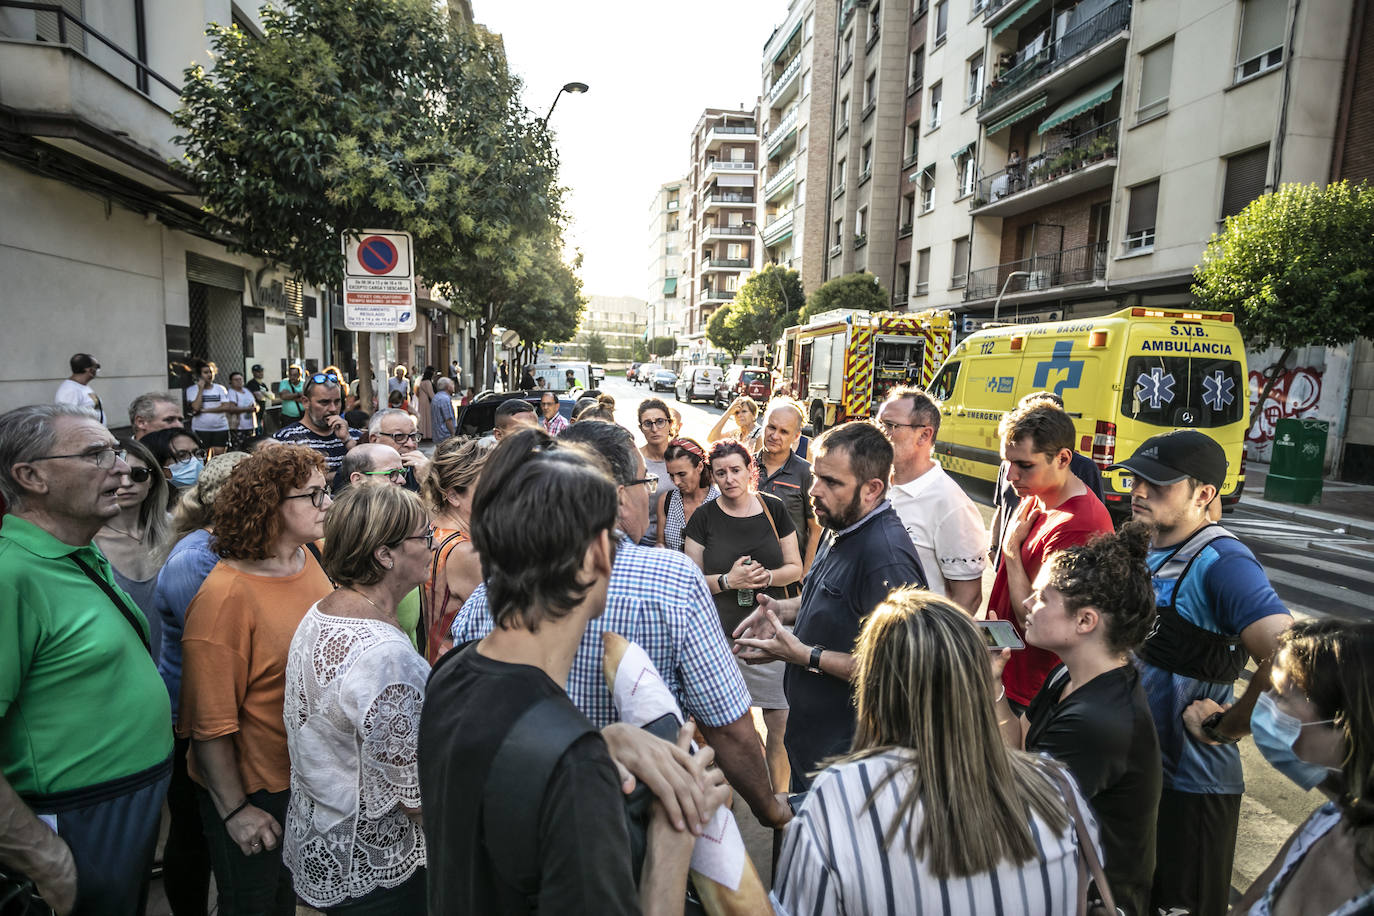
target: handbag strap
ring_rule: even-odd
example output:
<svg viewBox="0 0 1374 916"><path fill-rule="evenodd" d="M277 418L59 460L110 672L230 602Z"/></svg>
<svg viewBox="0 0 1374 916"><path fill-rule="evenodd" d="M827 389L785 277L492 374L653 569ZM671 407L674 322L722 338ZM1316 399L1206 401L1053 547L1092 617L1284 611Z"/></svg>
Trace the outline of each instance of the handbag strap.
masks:
<svg viewBox="0 0 1374 916"><path fill-rule="evenodd" d="M126 620L135 631L140 641L151 656L153 653L149 638L143 627L139 625L137 617L120 596L116 589L93 569L81 558L75 554L70 554L71 558L87 577L99 587L119 610Z"/></svg>
<svg viewBox="0 0 1374 916"><path fill-rule="evenodd" d="M779 545L780 551L782 551L781 539L771 512L768 507L767 503L763 498L762 494L756 494L762 508L764 515L768 522ZM792 597L789 585L780 586L785 597Z"/></svg>
<svg viewBox="0 0 1374 916"><path fill-rule="evenodd" d="M1051 765L1050 769L1061 786L1082 854L1079 864L1078 915L1087 916L1089 881L1095 883L1102 903L1110 913L1117 914L1117 908L1095 846L1088 832L1077 802L1077 794L1063 769L1056 765Z"/></svg>

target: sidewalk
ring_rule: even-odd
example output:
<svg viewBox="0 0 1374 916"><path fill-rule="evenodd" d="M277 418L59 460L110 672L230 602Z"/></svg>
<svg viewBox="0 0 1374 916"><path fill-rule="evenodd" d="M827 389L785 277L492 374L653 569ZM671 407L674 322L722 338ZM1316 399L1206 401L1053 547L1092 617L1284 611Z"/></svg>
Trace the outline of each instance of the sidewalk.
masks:
<svg viewBox="0 0 1374 916"><path fill-rule="evenodd" d="M1248 463L1246 470L1246 482L1239 506L1274 518L1283 519L1366 538L1374 539L1374 486L1349 483L1329 479L1324 481L1321 502L1315 505L1306 506L1267 500L1263 497L1268 468L1266 464Z"/></svg>

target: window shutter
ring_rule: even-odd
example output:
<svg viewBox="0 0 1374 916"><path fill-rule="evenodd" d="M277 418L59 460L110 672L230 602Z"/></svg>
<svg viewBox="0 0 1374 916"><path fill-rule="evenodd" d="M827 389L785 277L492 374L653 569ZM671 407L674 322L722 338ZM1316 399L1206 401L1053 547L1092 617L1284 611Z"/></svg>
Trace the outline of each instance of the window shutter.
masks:
<svg viewBox="0 0 1374 916"><path fill-rule="evenodd" d="M1247 61L1282 45L1284 32L1284 16L1287 9L1287 0L1246 0L1242 13L1241 32L1237 55L1237 62Z"/></svg>
<svg viewBox="0 0 1374 916"><path fill-rule="evenodd" d="M1268 145L1251 151L1228 158L1221 214L1222 218L1238 214L1252 201L1263 193L1266 181L1268 158Z"/></svg>
<svg viewBox="0 0 1374 916"><path fill-rule="evenodd" d="M186 273L188 281L224 289L242 292L245 288L244 269L238 265L213 259L193 252L186 252Z"/></svg>
<svg viewBox="0 0 1374 916"><path fill-rule="evenodd" d="M1131 189L1131 193L1126 230L1127 235L1155 228L1159 185L1158 180Z"/></svg>
<svg viewBox="0 0 1374 916"><path fill-rule="evenodd" d="M1143 57L1138 109L1143 109L1156 103L1167 100L1170 89L1172 63L1173 41L1150 50Z"/></svg>
<svg viewBox="0 0 1374 916"><path fill-rule="evenodd" d="M924 287L929 281L930 253L930 249L924 249L918 252L917 277L917 284Z"/></svg>

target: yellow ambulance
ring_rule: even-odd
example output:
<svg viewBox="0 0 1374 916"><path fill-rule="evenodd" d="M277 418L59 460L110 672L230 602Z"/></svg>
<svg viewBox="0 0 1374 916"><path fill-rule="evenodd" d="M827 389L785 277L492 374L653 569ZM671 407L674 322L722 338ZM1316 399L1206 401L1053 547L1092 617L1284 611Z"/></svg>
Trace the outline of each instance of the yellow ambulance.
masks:
<svg viewBox="0 0 1374 916"><path fill-rule="evenodd" d="M928 389L944 406L935 452L946 471L995 482L1000 462L999 421L1028 393L1047 389L1060 395L1079 433L1077 448L1101 467L1108 508L1118 514L1128 513L1132 479L1122 471L1106 471L1108 466L1129 456L1149 437L1176 429L1197 429L1215 438L1226 450L1229 471L1221 491L1223 506L1238 502L1244 483L1244 438L1249 418L1246 356L1243 342L1231 313L1133 307L1102 317L1029 325L1011 325L981 330L959 342Z"/></svg>

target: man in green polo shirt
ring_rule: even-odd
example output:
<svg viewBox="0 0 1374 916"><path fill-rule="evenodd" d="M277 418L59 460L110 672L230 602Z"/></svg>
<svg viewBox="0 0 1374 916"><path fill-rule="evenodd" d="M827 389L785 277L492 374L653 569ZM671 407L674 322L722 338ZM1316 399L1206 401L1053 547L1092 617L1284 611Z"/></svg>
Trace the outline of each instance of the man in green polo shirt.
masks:
<svg viewBox="0 0 1374 916"><path fill-rule="evenodd" d="M130 470L115 439L89 410L65 404L17 408L0 417L0 496L8 507L0 530L0 656L0 871L27 874L57 913L134 915L140 911L170 772L172 742L169 699L150 652L148 624L136 605L115 585L109 564L91 540L104 523L118 514L116 492Z"/></svg>
<svg viewBox="0 0 1374 916"><path fill-rule="evenodd" d="M301 419L305 400L303 392L303 383L301 366L292 364L288 370L288 378L278 383L277 394L282 403L281 414L283 425L287 425L287 421L293 421Z"/></svg>

